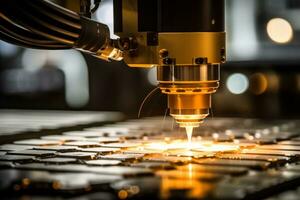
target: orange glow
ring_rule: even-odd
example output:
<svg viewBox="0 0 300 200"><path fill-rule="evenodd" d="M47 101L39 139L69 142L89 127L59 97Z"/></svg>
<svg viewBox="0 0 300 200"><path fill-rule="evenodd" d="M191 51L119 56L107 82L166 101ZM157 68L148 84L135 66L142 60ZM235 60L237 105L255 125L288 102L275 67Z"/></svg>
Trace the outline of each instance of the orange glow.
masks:
<svg viewBox="0 0 300 200"><path fill-rule="evenodd" d="M267 90L268 86L268 81L265 75L261 73L256 73L252 75L250 79L250 89L254 94L258 95L262 94Z"/></svg>
<svg viewBox="0 0 300 200"><path fill-rule="evenodd" d="M174 150L182 150L187 155L189 154L185 152L187 152L191 151L191 156L193 155L192 153L193 151L206 152L222 152L235 151L239 150L239 145L237 144L232 143L228 144L223 144L210 142L198 141L194 141L190 143L183 140L175 140L175 141L168 143L164 142L160 142L150 143L144 145L144 149L153 150L158 150L164 152L166 152Z"/></svg>
<svg viewBox="0 0 300 200"><path fill-rule="evenodd" d="M187 194L189 198L193 198L198 199L207 196L208 193L214 189L214 185L206 181L200 181L203 180L211 180L216 178L214 174L209 173L195 172L193 169L191 164L189 164L188 167L188 171L179 169L174 170L162 171L157 171L156 175L160 176L162 178L161 181L161 198L163 199L167 199L171 197L170 194L171 196L172 191L177 189L184 190L189 190L188 194Z"/></svg>
<svg viewBox="0 0 300 200"><path fill-rule="evenodd" d="M120 190L118 193L118 197L121 199L125 199L129 196L128 195L127 191L123 190Z"/></svg>

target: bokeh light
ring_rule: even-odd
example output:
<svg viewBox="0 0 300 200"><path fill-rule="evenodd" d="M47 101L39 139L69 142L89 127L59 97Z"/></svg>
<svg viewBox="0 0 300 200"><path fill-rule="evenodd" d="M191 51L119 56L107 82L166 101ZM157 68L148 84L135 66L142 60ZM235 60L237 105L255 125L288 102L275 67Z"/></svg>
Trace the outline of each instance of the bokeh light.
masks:
<svg viewBox="0 0 300 200"><path fill-rule="evenodd" d="M267 32L270 39L276 43L281 43L281 44L290 42L293 37L293 29L290 23L286 20L282 18L272 18L267 24Z"/></svg>
<svg viewBox="0 0 300 200"><path fill-rule="evenodd" d="M226 85L229 91L234 94L241 94L245 92L248 89L249 85L249 81L247 77L243 74L239 73L235 73L231 75L230 75L227 80Z"/></svg>
<svg viewBox="0 0 300 200"><path fill-rule="evenodd" d="M256 95L260 95L264 93L268 88L268 81L266 77L263 73L254 73L250 78L250 88L251 92L252 92Z"/></svg>
<svg viewBox="0 0 300 200"><path fill-rule="evenodd" d="M268 72L267 76L268 84L268 92L278 93L277 92L279 91L280 87L280 77L274 72Z"/></svg>

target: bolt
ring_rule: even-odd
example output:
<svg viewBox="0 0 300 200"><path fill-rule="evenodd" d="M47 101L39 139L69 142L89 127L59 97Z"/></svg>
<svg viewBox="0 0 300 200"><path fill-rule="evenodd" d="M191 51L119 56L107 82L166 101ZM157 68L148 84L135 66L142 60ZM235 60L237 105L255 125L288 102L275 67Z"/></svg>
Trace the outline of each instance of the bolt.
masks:
<svg viewBox="0 0 300 200"><path fill-rule="evenodd" d="M167 58L169 54L168 50L166 49L161 49L159 52L159 53L160 58L164 59L162 58Z"/></svg>
<svg viewBox="0 0 300 200"><path fill-rule="evenodd" d="M198 64L207 64L208 60L206 57L197 57L199 58L195 58L195 63Z"/></svg>
<svg viewBox="0 0 300 200"><path fill-rule="evenodd" d="M163 60L163 64L170 65L177 63L175 62L177 61L173 58L164 58Z"/></svg>

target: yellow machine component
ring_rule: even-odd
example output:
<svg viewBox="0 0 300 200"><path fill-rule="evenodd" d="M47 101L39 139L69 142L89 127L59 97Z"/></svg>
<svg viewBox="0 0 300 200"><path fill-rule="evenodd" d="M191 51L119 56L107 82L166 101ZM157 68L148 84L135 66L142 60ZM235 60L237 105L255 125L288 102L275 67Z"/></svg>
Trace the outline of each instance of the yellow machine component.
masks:
<svg viewBox="0 0 300 200"><path fill-rule="evenodd" d="M123 0L121 5L120 20L121 28L116 33L123 42L121 46L125 46L124 57L124 61L131 67L157 67L157 74L158 86L162 92L168 96L168 107L171 115L181 127L185 127L190 133L194 127L198 127L209 114L211 106L211 95L216 92L219 86L220 74L220 64L226 61L225 52L225 39L223 11L224 5L224 1L218 0L208 0L181 2L185 4L189 4L191 10L195 5L199 10L200 14L189 14L188 10L182 10L178 0L176 6L173 1L154 4L159 10L153 11L153 14L158 13L158 21L154 22L145 15L143 8L147 10L151 8L152 3L133 0ZM149 32L149 22L157 23L157 31ZM186 13L180 18L177 17L177 12ZM186 23L189 23L189 27L184 28ZM197 19L193 19L194 15Z"/></svg>
<svg viewBox="0 0 300 200"><path fill-rule="evenodd" d="M125 52L124 57L124 61L131 67L157 67L157 74L158 86L162 92L168 95L168 106L170 110L170 114L181 127L198 127L205 117L209 116L209 110L211 107L211 96L217 89L219 85L220 73L220 63L225 62L225 32L162 32L157 34L158 42L158 46L147 46L147 34L144 32L132 32L138 29L132 25L136 20L131 3L130 12L126 12L130 4L125 4L124 8L123 24L131 24L131 26L125 26L125 32L117 33L121 38L127 37L137 44L138 48L134 55ZM129 17L124 17L130 15Z"/></svg>

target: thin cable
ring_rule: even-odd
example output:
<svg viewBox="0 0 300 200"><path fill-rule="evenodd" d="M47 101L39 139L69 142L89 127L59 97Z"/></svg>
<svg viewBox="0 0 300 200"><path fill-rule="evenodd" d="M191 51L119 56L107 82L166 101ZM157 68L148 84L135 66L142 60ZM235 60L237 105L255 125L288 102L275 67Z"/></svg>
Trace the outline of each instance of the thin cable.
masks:
<svg viewBox="0 0 300 200"><path fill-rule="evenodd" d="M159 87L154 88L152 91L149 92L147 96L146 96L142 102L140 108L139 106L138 118L140 118L140 115L143 107L145 103L155 92L159 90Z"/></svg>
<svg viewBox="0 0 300 200"><path fill-rule="evenodd" d="M46 30L36 24L37 23L32 22L28 22L25 18L24 20L24 16L19 16L12 14L11 17L12 17L14 22L22 26L27 28L28 29L33 32L49 39L55 40L65 44L72 45L74 44L74 40L67 39L60 36L59 36L51 31L51 32L46 31ZM19 12L22 13L22 11Z"/></svg>
<svg viewBox="0 0 300 200"><path fill-rule="evenodd" d="M49 12L47 9L41 8L33 3L35 3L36 2L20 1L19 6L22 10L26 10L26 12L29 15L40 24L44 26L45 25L55 31L57 31L72 36L72 34L77 34L80 32L81 26L79 22L71 24L72 26L69 25L70 21L67 20L54 14ZM52 29L54 25L56 29Z"/></svg>
<svg viewBox="0 0 300 200"><path fill-rule="evenodd" d="M47 44L56 42L57 41L50 40L47 38L43 37L28 30L23 27L22 27L10 20L7 16L0 12L0 16L1 24L16 34L17 34L21 37L25 37L24 38L29 40L31 39L35 41L37 41L41 43Z"/></svg>
<svg viewBox="0 0 300 200"><path fill-rule="evenodd" d="M52 47L57 48L63 48L68 46L61 44L57 43L47 44L40 43L36 41L36 42L31 41L33 40L29 40L22 38L21 38L16 34L15 33L8 30L4 27L0 25L0 31L8 36L9 36L14 39L20 41L18 42L23 42L29 45L30 44L38 46L49 47L54 48Z"/></svg>
<svg viewBox="0 0 300 200"><path fill-rule="evenodd" d="M33 15L37 13L31 13L27 11L27 7L25 6L26 2L24 2L25 4L21 3L20 2L18 6L15 6L15 1L11 0L13 5L10 5L10 11L14 16L17 21L23 26L29 29L34 32L45 35L46 36L47 34L49 38L57 40L62 42L65 43L73 44L79 36L78 33L74 33L67 31L62 28L59 27L58 24L53 25L46 22L44 18L40 19Z"/></svg>
<svg viewBox="0 0 300 200"><path fill-rule="evenodd" d="M166 108L165 111L163 119L162 126L161 128L164 129L164 127L167 115L169 108Z"/></svg>
<svg viewBox="0 0 300 200"><path fill-rule="evenodd" d="M62 23L65 25L69 26L73 28L78 29L80 30L81 28L79 17L78 20L70 19L65 15L60 14L62 13L58 13L54 10L49 9L49 5L47 9L42 7L46 7L44 6L35 2L29 2L29 6L30 6L36 10L34 11L41 12L45 15L52 19Z"/></svg>
<svg viewBox="0 0 300 200"><path fill-rule="evenodd" d="M27 48L40 49L57 50L66 49L70 49L70 47L64 46L46 45L35 44L29 43L25 41L20 40L16 38L11 37L9 34L5 33L0 30L0 36L1 40L2 40L15 45L20 46Z"/></svg>
<svg viewBox="0 0 300 200"><path fill-rule="evenodd" d="M46 20L41 20L40 18L36 17L28 12L23 12L23 14L27 16L30 20L32 20L41 26L45 27L45 28L53 31L63 35L66 36L68 36L76 39L77 38L79 37L79 32L76 33L65 30L67 29L61 28L60 27L56 25L58 24L53 25L50 23L46 22Z"/></svg>
<svg viewBox="0 0 300 200"><path fill-rule="evenodd" d="M62 35L48 30L43 27L40 26L36 23L27 18L26 17L26 12L25 12L17 6L13 5L10 4L10 3L6 3L7 7L7 12L11 18L11 20L26 28L35 33L43 36L50 39L58 41L65 44L72 45L73 45L75 40L70 38L62 37ZM15 2L13 1L10 2L13 3Z"/></svg>
<svg viewBox="0 0 300 200"><path fill-rule="evenodd" d="M1 13L0 14L0 25L1 29L13 37L18 38L27 42L31 42L31 43L47 45L47 44L62 45L62 44L56 42L56 41L44 39L38 39L41 37L36 37L40 35L37 35L33 34L23 29L12 23ZM31 36L32 34L34 36ZM28 36L29 34L30 36Z"/></svg>

